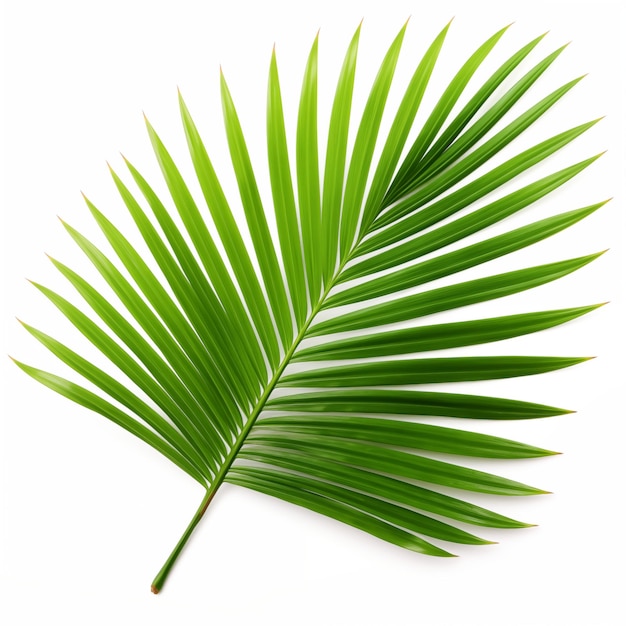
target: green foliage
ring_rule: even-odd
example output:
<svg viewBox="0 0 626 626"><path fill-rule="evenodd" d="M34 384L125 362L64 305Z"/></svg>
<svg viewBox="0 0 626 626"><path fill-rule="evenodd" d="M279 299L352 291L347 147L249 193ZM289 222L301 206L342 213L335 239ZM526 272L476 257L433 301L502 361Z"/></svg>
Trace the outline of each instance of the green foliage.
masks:
<svg viewBox="0 0 626 626"><path fill-rule="evenodd" d="M494 342L560 325L594 309L595 305L449 323L417 324L390 330L384 326L514 294L547 283L583 267L599 255L594 254L409 293L405 291L511 253L564 230L597 210L604 202L568 211L449 251L446 247L497 223L543 198L588 167L596 155L457 215L556 152L594 125L594 120L546 139L474 178L468 177L512 142L572 89L578 80L567 82L494 133L488 134L560 55L562 47L546 57L505 90L506 81L543 38L534 39L501 65L473 95L465 96L469 81L507 30L501 29L474 52L446 88L411 144L408 138L449 27L443 28L418 64L384 138L379 134L406 25L393 41L374 80L360 119L354 119L352 104L360 26L351 41L342 66L331 111L324 158L320 160L317 98L318 40L314 41L305 69L295 135L295 172L291 170L276 57L271 57L267 105L268 163L278 241L272 235L235 106L223 75L221 89L226 136L252 247L247 245L186 104L179 97L183 126L204 203L198 204L158 134L147 121L148 134L171 198L162 201L132 164L125 163L143 201L111 170L113 180L152 257L147 263L131 243L88 199L86 204L118 259L109 258L84 236L65 223L66 230L126 308L122 313L80 275L56 260L51 260L82 298L87 314L47 287L34 285L133 384L131 388L46 334L24 323L26 330L99 392L18 362L18 366L41 383L118 424L155 448L207 489L203 503L152 586L158 593L171 567L220 485L225 481L266 493L340 520L390 542L428 555L453 556L424 537L465 544L490 543L454 525L458 522L487 527L518 528L527 525L439 491L437 486L502 495L533 495L543 490L452 462L458 456L521 460L555 453L511 440L435 424L434 416L464 419L530 419L566 413L564 409L500 398L393 387L506 378L554 371L586 360L572 357L520 356L394 358L401 355ZM291 363L313 364L309 369L285 371ZM207 207L225 257L211 234ZM164 287L150 265L158 267L168 284ZM463 96L466 102L454 118L450 114ZM165 205L176 208L182 231ZM447 462L429 457L429 452L445 455Z"/></svg>

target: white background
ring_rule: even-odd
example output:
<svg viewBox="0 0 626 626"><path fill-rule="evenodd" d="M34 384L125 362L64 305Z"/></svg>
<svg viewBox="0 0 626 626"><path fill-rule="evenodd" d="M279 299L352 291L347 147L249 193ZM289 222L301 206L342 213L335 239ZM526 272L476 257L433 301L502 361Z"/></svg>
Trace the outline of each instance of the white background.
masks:
<svg viewBox="0 0 626 626"><path fill-rule="evenodd" d="M472 50L500 27L516 21L493 54L490 69L536 35L551 30L531 59L536 60L571 39L573 43L521 104L526 106L576 75L591 74L508 155L571 126L607 114L592 131L523 180L530 180L606 149L608 153L568 187L528 210L520 223L615 196L615 200L585 222L531 249L495 262L495 272L612 249L579 273L537 290L456 314L451 319L580 305L611 300L610 305L559 329L475 351L482 353L596 355L600 358L571 369L539 377L471 386L471 390L576 408L576 414L529 423L479 424L471 427L566 452L563 456L487 467L555 492L552 496L505 500L476 496L475 501L540 525L526 531L483 531L499 545L459 549L459 559L434 559L401 550L324 517L256 493L224 485L159 597L149 594L149 584L198 505L202 491L171 464L115 426L32 382L5 358L2 362L2 569L0 615L6 625L283 624L471 626L614 625L623 623L623 477L624 410L619 392L623 389L624 249L624 14L615 1L467 2L368 1L260 2L161 1L53 2L23 0L4 3L2 183L3 352L40 367L64 371L14 320L15 314L54 336L73 337L70 329L23 278L32 278L67 294L71 291L49 266L44 250L82 271L84 263L56 220L57 214L100 242L78 192L81 188L115 223L128 224L108 176L105 159L122 173L121 149L153 182L159 177L140 114L143 109L188 172L177 109L176 86L183 92L230 196L235 199L221 125L218 66L224 66L265 194L268 190L263 140L266 75L272 44L276 42L290 136L294 136L295 110L302 72L310 44L320 26L320 124L325 124L339 65L355 26L364 18L355 107L361 107L381 56L402 23L412 14L394 93L395 103L420 52L450 18L455 16L427 104Z"/></svg>

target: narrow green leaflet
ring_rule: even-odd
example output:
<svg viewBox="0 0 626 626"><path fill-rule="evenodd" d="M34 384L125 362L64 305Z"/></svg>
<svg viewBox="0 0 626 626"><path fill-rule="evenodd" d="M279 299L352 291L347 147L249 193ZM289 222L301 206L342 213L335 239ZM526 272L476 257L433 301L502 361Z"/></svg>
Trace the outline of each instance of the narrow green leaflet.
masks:
<svg viewBox="0 0 626 626"><path fill-rule="evenodd" d="M336 412L440 416L479 419L525 419L545 417L564 414L571 411L548 406L500 398L435 392L368 389L314 392L282 396L268 401L266 407L271 410L292 411L306 411L327 414L332 414Z"/></svg>
<svg viewBox="0 0 626 626"><path fill-rule="evenodd" d="M253 433L248 437L248 444L265 448L275 448L307 452L314 456L319 455L345 464L366 467L378 472L444 486L478 492L502 495L533 495L545 493L541 490L512 480L469 468L390 448L355 441L335 440L315 435L292 433L286 436L282 433L273 434Z"/></svg>
<svg viewBox="0 0 626 626"><path fill-rule="evenodd" d="M575 271L599 257L602 252L588 256L511 272L460 283L450 286L427 291L338 316L328 321L312 326L307 333L309 337L388 324L408 320L513 294L550 282Z"/></svg>
<svg viewBox="0 0 626 626"><path fill-rule="evenodd" d="M289 304L277 258L274 249L272 240L243 134L230 92L222 74L222 99L226 129L234 168L249 229L273 313L281 338L283 347L287 349L293 338L293 329Z"/></svg>
<svg viewBox="0 0 626 626"><path fill-rule="evenodd" d="M349 440L362 440L385 445L452 454L490 458L530 458L549 455L554 453L543 449L513 441L492 436L428 424L391 419L383 419L367 417L341 416L299 414L293 415L267 418L259 421L256 429L266 429L279 432L311 434Z"/></svg>
<svg viewBox="0 0 626 626"><path fill-rule="evenodd" d="M319 262L319 235L321 231L321 209L317 119L317 80L318 58L318 38L316 37L309 56L303 80L298 117L296 144L296 164L300 223L302 232L303 249L309 297L312 307L319 300L321 286Z"/></svg>
<svg viewBox="0 0 626 626"><path fill-rule="evenodd" d="M498 356L496 357L462 357L403 359L365 363L355 363L344 366L311 369L302 372L284 375L276 387L351 387L440 383L497 379L538 374L578 364L589 359L572 357L552 357Z"/></svg>
<svg viewBox="0 0 626 626"><path fill-rule="evenodd" d="M351 108L356 68L357 54L361 25L359 25L348 48L339 78L333 103L329 125L324 176L322 204L322 245L325 251L324 260L324 284L328 284L335 272L338 258L338 234L340 222Z"/></svg>
<svg viewBox="0 0 626 626"><path fill-rule="evenodd" d="M423 286L528 247L591 217L606 201L597 201L573 210L549 211L512 229L506 219L551 202L555 191L575 177L583 178L600 154L553 169L548 160L597 124L595 120L552 130L543 115L572 105L572 89L581 79L564 83L553 75L565 45L537 57L542 34L499 61L495 51L508 26L474 47L451 80L442 81L440 63L454 29L450 22L404 67L400 52L408 31L405 23L373 69L360 67L361 24L354 32L337 73L335 94L324 91L330 72L316 36L309 51L299 92L290 84L290 110L285 111L276 51L271 52L265 110L256 121L266 128L267 163L252 163L257 148L245 136L230 89L221 74L220 87L227 163L232 165L235 199L220 177L214 141L205 141L180 93L178 98L191 182L149 122L145 124L162 179L153 181L124 158L124 176L109 168L120 204L134 223L138 243L90 200L86 204L107 245L106 250L64 222L65 229L96 271L91 279L53 258L52 263L73 289L79 304L34 281L45 302L69 321L100 359L91 363L85 350L22 321L27 332L82 380L74 382L16 360L18 367L39 382L137 436L206 488L200 505L151 585L159 593L184 547L224 482L252 489L338 520L397 546L430 556L453 556L447 544L491 544L465 527L522 528L530 525L475 504L467 492L525 497L548 492L472 466L478 459L497 459L523 469L529 459L557 454L542 447L471 430L476 420L523 420L565 415L572 411L527 400L455 392L454 383L543 375L584 362L591 356L508 354L508 340L562 325L602 306L589 304L528 312L529 306L492 317L482 304L548 284L581 270L601 255L590 250L539 265L508 267L430 287ZM499 356L420 354L501 341ZM518 150L511 144L532 127L539 137ZM459 321L444 323L438 314L458 308ZM536 96L537 81L560 83ZM396 69L409 71L402 86ZM372 82L364 79L369 69L378 70ZM566 397L549 402L567 406Z"/></svg>
<svg viewBox="0 0 626 626"><path fill-rule="evenodd" d="M307 316L307 287L305 270L302 255L302 242L299 227L288 151L281 93L275 51L273 51L271 60L268 83L267 108L268 165L279 239L289 292L298 328L303 325Z"/></svg>
<svg viewBox="0 0 626 626"><path fill-rule="evenodd" d="M332 341L300 350L293 356L293 362L330 360L375 357L438 350L498 341L546 329L564 323L589 312L602 305L591 306L506 316L477 320L416 327L394 331L382 332L341 340Z"/></svg>
<svg viewBox="0 0 626 626"><path fill-rule="evenodd" d="M340 260L344 260L351 249L355 238L370 166L386 102L399 55L406 28L405 24L391 45L382 63L371 89L361 120L356 137L348 171L343 202L340 231Z"/></svg>

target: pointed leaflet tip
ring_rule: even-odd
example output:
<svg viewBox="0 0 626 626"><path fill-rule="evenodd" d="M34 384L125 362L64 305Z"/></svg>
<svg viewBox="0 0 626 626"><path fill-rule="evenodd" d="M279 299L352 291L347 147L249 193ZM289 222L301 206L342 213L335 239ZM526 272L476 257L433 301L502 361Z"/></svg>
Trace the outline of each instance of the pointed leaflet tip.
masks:
<svg viewBox="0 0 626 626"><path fill-rule="evenodd" d="M513 21L511 22L503 27L503 28L496 33L496 37L497 36L501 37L515 22Z"/></svg>
<svg viewBox="0 0 626 626"><path fill-rule="evenodd" d="M226 95L230 96L230 93L222 66L220 64L220 87L222 95L222 96Z"/></svg>
<svg viewBox="0 0 626 626"><path fill-rule="evenodd" d="M94 209L95 207L94 205L85 194L82 194L85 202L90 210Z"/></svg>
<svg viewBox="0 0 626 626"><path fill-rule="evenodd" d="M573 413L575 413L575 411L558 407L549 407L552 411L550 415L547 415L543 417L556 416L565 415Z"/></svg>
<svg viewBox="0 0 626 626"><path fill-rule="evenodd" d="M565 49L569 46L569 43L567 43L565 44L559 48L557 48L553 54L557 56L563 53Z"/></svg>
<svg viewBox="0 0 626 626"><path fill-rule="evenodd" d="M178 97L179 107L180 110L183 114L188 111L187 107L182 94L179 89L178 93Z"/></svg>
<svg viewBox="0 0 626 626"><path fill-rule="evenodd" d="M149 132L153 132L153 128L148 119L145 113L145 112L142 111L142 116L143 114L144 121L147 127Z"/></svg>
<svg viewBox="0 0 626 626"><path fill-rule="evenodd" d="M120 189L120 186L125 188L124 184L121 179L113 169L111 167L110 172L110 173L117 188ZM125 160L126 165L129 166L131 165Z"/></svg>
<svg viewBox="0 0 626 626"><path fill-rule="evenodd" d="M597 253L595 256L597 258L603 255L611 249L609 248L607 248Z"/></svg>
<svg viewBox="0 0 626 626"><path fill-rule="evenodd" d="M35 281L31 279L26 279L30 284L39 289L41 286L40 284Z"/></svg>
<svg viewBox="0 0 626 626"><path fill-rule="evenodd" d="M597 259L606 253L608 249L607 249L591 254L584 257L580 257L579 260L584 261L585 261L585 264L593 261Z"/></svg>

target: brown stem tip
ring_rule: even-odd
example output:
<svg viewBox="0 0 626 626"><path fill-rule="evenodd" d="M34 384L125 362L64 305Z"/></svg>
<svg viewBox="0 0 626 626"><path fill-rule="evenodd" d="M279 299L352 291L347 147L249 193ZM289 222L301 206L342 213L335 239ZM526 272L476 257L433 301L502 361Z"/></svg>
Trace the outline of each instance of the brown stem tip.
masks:
<svg viewBox="0 0 626 626"><path fill-rule="evenodd" d="M151 588L151 592L154 594L158 594L160 590L154 585L152 585Z"/></svg>

